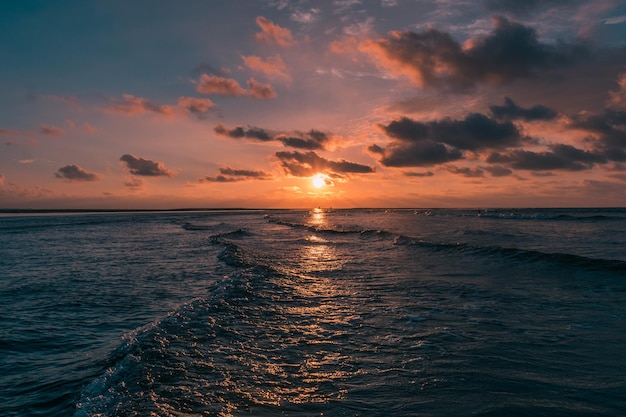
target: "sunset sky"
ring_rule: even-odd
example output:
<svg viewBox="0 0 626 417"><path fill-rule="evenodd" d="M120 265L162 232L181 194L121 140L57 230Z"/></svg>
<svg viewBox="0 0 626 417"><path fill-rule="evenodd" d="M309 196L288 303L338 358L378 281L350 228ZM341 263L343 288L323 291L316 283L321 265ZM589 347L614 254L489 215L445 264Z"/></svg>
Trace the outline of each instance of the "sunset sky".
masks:
<svg viewBox="0 0 626 417"><path fill-rule="evenodd" d="M171 208L194 207L298 208L313 207L527 207L626 206L626 3L622 0L307 0L190 0L186 1L122 0L8 0L0 2L0 208Z"/></svg>

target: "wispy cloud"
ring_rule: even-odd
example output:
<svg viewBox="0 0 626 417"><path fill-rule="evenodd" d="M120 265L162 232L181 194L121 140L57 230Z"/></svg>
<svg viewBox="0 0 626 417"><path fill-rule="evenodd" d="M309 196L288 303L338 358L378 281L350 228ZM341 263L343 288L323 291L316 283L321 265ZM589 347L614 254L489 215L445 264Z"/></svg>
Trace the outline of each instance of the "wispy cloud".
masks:
<svg viewBox="0 0 626 417"><path fill-rule="evenodd" d="M39 133L43 135L50 136L57 136L57 137L66 135L65 134L65 130L62 128L54 126L48 125L42 125L39 130Z"/></svg>
<svg viewBox="0 0 626 417"><path fill-rule="evenodd" d="M147 114L154 114L168 118L173 118L177 115L193 115L197 117L204 117L208 111L217 106L209 99L202 98L186 97L179 97L175 105L162 105L144 98L135 96L130 94L123 94L121 100L117 99L111 99L109 106L102 109L105 112L131 116Z"/></svg>

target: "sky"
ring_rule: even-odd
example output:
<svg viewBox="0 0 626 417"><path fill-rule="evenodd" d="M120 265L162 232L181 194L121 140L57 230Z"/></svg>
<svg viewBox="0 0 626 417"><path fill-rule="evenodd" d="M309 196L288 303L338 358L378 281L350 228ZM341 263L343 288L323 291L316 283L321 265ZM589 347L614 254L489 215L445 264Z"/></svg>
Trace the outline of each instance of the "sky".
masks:
<svg viewBox="0 0 626 417"><path fill-rule="evenodd" d="M0 208L63 209L273 208L344 207L457 207L461 208L626 206L626 2L622 0L250 0L177 0L2 0L0 12Z"/></svg>

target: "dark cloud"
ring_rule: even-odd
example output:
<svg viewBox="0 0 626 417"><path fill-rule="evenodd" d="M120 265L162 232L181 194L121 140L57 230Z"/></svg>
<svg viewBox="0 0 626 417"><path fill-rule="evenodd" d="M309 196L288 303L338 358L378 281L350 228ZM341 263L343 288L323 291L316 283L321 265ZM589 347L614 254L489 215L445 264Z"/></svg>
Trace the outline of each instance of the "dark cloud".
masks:
<svg viewBox="0 0 626 417"><path fill-rule="evenodd" d="M573 63L586 52L586 48L580 44L570 44L559 42L553 45L540 42L534 29L499 16L493 18L494 31L485 37L470 39L462 45L449 34L433 28L417 33L409 31L393 32L386 38L368 42L362 46L362 50L371 54L378 63L396 73L407 75L418 85L424 87L443 87L460 90L464 90L480 82L492 84L505 84L520 78L528 78L536 75L538 70L564 67Z"/></svg>
<svg viewBox="0 0 626 417"><path fill-rule="evenodd" d="M492 115L496 119L533 121L538 120L552 120L559 114L554 110L542 105L536 105L530 108L523 108L517 105L513 100L508 97L505 97L505 104L501 106L494 105L489 107Z"/></svg>
<svg viewBox="0 0 626 417"><path fill-rule="evenodd" d="M500 148L520 145L522 141L522 136L516 126L509 121L500 122L478 113L473 113L460 120L455 120L447 118L438 121L420 122L404 117L399 120L391 122L387 125L379 125L388 136L401 141L409 143L420 142L428 140L445 144L458 149L473 151L488 148Z"/></svg>
<svg viewBox="0 0 626 417"><path fill-rule="evenodd" d="M443 144L429 140L415 143L409 143L393 142L386 148L381 148L377 145L373 145L368 148L371 152L374 149L383 149L382 156L379 161L382 165L390 167L414 167L421 166L423 167L441 164L458 160L463 158L463 154L458 150L447 147Z"/></svg>
<svg viewBox="0 0 626 417"><path fill-rule="evenodd" d="M423 122L413 120L406 117L393 121L386 125L379 125L385 134L394 139L385 149L376 144L368 147L369 152L380 155L380 163L386 166L399 167L422 166L430 166L458 160L464 158L463 151L476 151L486 149L498 149L517 146L521 145L524 139L517 127L509 121L498 121L477 113L472 113L461 120L445 119L435 121Z"/></svg>
<svg viewBox="0 0 626 417"><path fill-rule="evenodd" d="M216 176L208 176L200 180L200 182L219 182L223 183L230 182L236 182L250 180L267 180L271 179L271 175L261 170L251 170L235 169L228 167L218 169L220 174Z"/></svg>
<svg viewBox="0 0 626 417"><path fill-rule="evenodd" d="M335 161L326 159L311 151L305 153L296 151L292 152L282 151L275 154L284 169L288 174L299 177L308 177L320 173L326 173L332 177L340 178L345 174L362 174L375 172L375 169L369 166L340 159Z"/></svg>
<svg viewBox="0 0 626 417"><path fill-rule="evenodd" d="M470 178L480 178L484 177L484 171L479 168L462 167L458 167L451 165L446 167L447 171L451 173L464 176Z"/></svg>
<svg viewBox="0 0 626 417"><path fill-rule="evenodd" d="M141 176L165 176L169 177L174 176L174 173L165 167L163 163L149 160L129 154L124 154L119 160L125 163L131 174Z"/></svg>
<svg viewBox="0 0 626 417"><path fill-rule="evenodd" d="M595 139L589 139L597 148L597 152L602 152L607 159L618 162L626 162L626 111L605 109L603 113L597 114L581 114L573 116L571 127L587 131L594 135Z"/></svg>
<svg viewBox="0 0 626 417"><path fill-rule="evenodd" d="M57 178L64 179L69 181L86 182L90 182L99 180L100 178L97 174L89 172L77 165L71 164L72 165L67 165L58 169L55 175Z"/></svg>
<svg viewBox="0 0 626 417"><path fill-rule="evenodd" d="M406 176L413 177L430 177L434 176L434 173L430 171L420 172L414 172L408 171L410 172L404 172L405 177Z"/></svg>
<svg viewBox="0 0 626 417"><path fill-rule="evenodd" d="M516 169L529 170L565 170L576 171L590 169L597 163L606 163L607 161L603 155L579 149L569 145L560 144L550 146L551 151L541 152L535 152L517 149L505 154L497 153L493 153L487 158L487 162L507 164Z"/></svg>
<svg viewBox="0 0 626 417"><path fill-rule="evenodd" d="M230 137L236 139L246 138L255 141L267 142L272 141L280 142L285 146L299 149L310 150L314 150L325 149L331 139L329 135L323 132L313 129L308 132L272 132L268 130L256 127L240 127L228 128L220 124L214 128L214 132L220 135Z"/></svg>
<svg viewBox="0 0 626 417"><path fill-rule="evenodd" d="M481 167L481 168L488 172L494 177L500 177L512 175L513 171L505 167L494 165L495 166L491 166Z"/></svg>

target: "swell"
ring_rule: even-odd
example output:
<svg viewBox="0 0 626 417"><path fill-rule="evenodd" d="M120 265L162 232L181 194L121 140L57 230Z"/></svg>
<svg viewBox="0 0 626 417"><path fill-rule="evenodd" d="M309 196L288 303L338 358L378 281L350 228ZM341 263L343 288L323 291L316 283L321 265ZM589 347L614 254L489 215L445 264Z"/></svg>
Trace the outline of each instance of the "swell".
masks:
<svg viewBox="0 0 626 417"><path fill-rule="evenodd" d="M552 252L544 252L536 250L501 246L484 246L455 242L433 242L384 230L377 230L367 229L359 230L358 226L353 229L345 229L322 228L315 226L291 222L286 222L276 218L268 217L268 221L277 224L323 234L335 234L356 235L365 239L383 239L390 240L394 245L407 246L414 246L433 251L444 251L493 258L498 258L503 261L530 262L534 263L538 262L551 263L570 268L578 268L589 271L600 271L616 273L626 273L626 261L614 259L592 258L576 254Z"/></svg>
<svg viewBox="0 0 626 417"><path fill-rule="evenodd" d="M502 220L542 221L555 221L578 222L591 222L614 221L625 221L626 217L615 215L603 215L599 214L595 215L577 215L553 213L531 213L486 211L478 213L478 217L487 219Z"/></svg>

